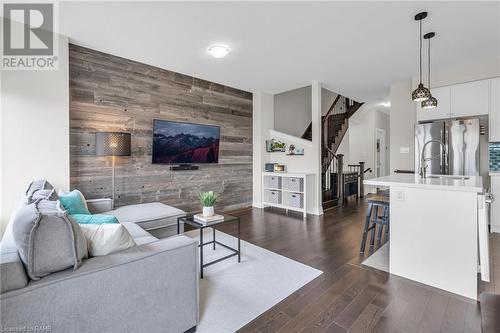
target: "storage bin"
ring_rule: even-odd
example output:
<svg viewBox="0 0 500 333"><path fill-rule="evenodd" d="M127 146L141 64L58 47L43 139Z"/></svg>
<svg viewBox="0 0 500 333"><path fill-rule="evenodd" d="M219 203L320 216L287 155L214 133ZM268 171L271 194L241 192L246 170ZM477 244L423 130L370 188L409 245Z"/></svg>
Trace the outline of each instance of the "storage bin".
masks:
<svg viewBox="0 0 500 333"><path fill-rule="evenodd" d="M265 177L264 175L264 186L265 188L274 189L281 189L281 179L282 177L270 175L266 175Z"/></svg>
<svg viewBox="0 0 500 333"><path fill-rule="evenodd" d="M264 190L264 201L268 203L279 204L283 203L282 202L282 195L281 191L268 190Z"/></svg>
<svg viewBox="0 0 500 333"><path fill-rule="evenodd" d="M284 193L283 204L286 206L297 208L302 208L304 207L303 198L303 194L301 193L286 192Z"/></svg>
<svg viewBox="0 0 500 333"><path fill-rule="evenodd" d="M304 180L303 178L295 177L283 177L283 189L288 191L303 192L304 192Z"/></svg>

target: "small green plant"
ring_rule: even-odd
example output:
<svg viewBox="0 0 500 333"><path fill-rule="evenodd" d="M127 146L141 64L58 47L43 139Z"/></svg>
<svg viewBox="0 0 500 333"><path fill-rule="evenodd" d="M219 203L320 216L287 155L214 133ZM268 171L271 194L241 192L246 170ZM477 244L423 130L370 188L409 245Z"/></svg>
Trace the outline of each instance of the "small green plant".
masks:
<svg viewBox="0 0 500 333"><path fill-rule="evenodd" d="M207 192L203 192L199 193L198 197L203 207L210 207L214 206L217 200L217 196L213 191L209 191Z"/></svg>
<svg viewBox="0 0 500 333"><path fill-rule="evenodd" d="M286 146L287 145L283 142L277 141L279 140L272 139L271 144L271 149L275 151L284 151Z"/></svg>

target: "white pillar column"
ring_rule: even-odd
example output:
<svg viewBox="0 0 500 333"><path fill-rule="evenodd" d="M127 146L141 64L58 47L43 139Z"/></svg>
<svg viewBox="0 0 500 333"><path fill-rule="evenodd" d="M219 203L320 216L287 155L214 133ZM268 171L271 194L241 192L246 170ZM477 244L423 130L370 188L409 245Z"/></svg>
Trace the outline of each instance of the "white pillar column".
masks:
<svg viewBox="0 0 500 333"><path fill-rule="evenodd" d="M270 129L274 129L274 95L261 92L253 93L253 200L252 207L263 208L262 203L262 173L264 170L265 163L268 162L265 149L265 141L268 137Z"/></svg>
<svg viewBox="0 0 500 333"><path fill-rule="evenodd" d="M311 157L311 162L314 163L315 182L314 208L315 214L319 215L323 214L322 204L321 171L321 156L322 142L321 138L322 136L321 132L322 130L321 125L322 121L321 98L322 86L320 81L313 81L311 85L312 115L312 137L313 153Z"/></svg>

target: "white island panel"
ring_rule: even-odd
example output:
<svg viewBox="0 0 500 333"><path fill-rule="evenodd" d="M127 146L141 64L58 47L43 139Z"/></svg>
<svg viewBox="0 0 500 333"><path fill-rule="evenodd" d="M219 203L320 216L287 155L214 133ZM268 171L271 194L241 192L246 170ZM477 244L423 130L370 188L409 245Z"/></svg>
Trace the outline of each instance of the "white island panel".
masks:
<svg viewBox="0 0 500 333"><path fill-rule="evenodd" d="M469 191L461 185L462 190L444 190L431 186L427 187L410 185L397 186L393 183L390 189L391 196L390 209L391 220L390 227L390 272L394 274L473 299L477 299L477 267L478 262L477 237L477 192Z"/></svg>

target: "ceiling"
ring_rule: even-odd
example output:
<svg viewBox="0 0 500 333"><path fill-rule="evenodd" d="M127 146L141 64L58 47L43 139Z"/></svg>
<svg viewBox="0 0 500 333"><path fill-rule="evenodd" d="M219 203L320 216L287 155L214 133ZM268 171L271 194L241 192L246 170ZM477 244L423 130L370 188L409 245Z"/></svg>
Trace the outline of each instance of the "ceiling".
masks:
<svg viewBox="0 0 500 333"><path fill-rule="evenodd" d="M174 71L254 92L259 91L276 93L308 85L314 80L319 80L329 89L360 101L370 101L387 98L390 84L418 75L418 25L413 19L414 14L425 9L430 13L424 23L424 31L436 31L432 49L433 69L456 68L474 62L500 60L500 2L404 2L350 2L60 2L60 33L67 35L73 43ZM225 59L211 58L206 49L211 43L225 43L233 49Z"/></svg>

